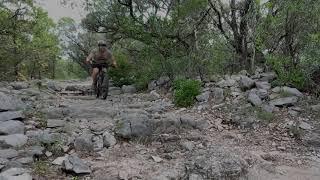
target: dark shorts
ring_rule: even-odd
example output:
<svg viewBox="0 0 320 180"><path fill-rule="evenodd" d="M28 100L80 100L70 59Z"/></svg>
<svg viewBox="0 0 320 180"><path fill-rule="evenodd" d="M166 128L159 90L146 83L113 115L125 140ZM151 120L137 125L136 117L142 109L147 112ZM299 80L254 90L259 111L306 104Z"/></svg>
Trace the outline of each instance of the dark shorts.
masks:
<svg viewBox="0 0 320 180"><path fill-rule="evenodd" d="M101 64L100 62L100 64L96 63L94 63L90 66L93 68L98 68L99 69L106 68L109 66L105 63Z"/></svg>

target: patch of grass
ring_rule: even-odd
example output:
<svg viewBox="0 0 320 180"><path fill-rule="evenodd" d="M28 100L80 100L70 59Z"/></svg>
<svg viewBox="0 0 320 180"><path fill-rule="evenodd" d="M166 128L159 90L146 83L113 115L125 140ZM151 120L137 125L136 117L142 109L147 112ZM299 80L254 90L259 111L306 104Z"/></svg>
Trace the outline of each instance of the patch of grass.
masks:
<svg viewBox="0 0 320 180"><path fill-rule="evenodd" d="M267 112L261 109L258 109L257 112L257 117L262 120L269 122L272 122L274 119L274 114L269 112Z"/></svg>
<svg viewBox="0 0 320 180"><path fill-rule="evenodd" d="M192 106L195 102L195 100L196 96L200 94L200 90L201 86L199 81L186 79L179 79L174 82L174 90L175 88L174 97L174 102L176 106L181 107L188 107Z"/></svg>
<svg viewBox="0 0 320 180"><path fill-rule="evenodd" d="M51 152L55 157L64 155L63 146L63 142L61 141L57 141L51 144L47 144L45 145L46 149L47 150Z"/></svg>
<svg viewBox="0 0 320 180"><path fill-rule="evenodd" d="M33 173L40 176L45 176L49 174L50 173L50 169L49 162L41 160L37 161L33 164Z"/></svg>
<svg viewBox="0 0 320 180"><path fill-rule="evenodd" d="M41 128L43 129L47 127L47 119L44 113L39 111L28 111L24 112L25 116L29 119L35 118L37 120L38 124L37 128Z"/></svg>
<svg viewBox="0 0 320 180"><path fill-rule="evenodd" d="M301 139L301 138L303 134L303 130L302 130L297 126L291 126L288 130L289 134L293 136L295 139Z"/></svg>

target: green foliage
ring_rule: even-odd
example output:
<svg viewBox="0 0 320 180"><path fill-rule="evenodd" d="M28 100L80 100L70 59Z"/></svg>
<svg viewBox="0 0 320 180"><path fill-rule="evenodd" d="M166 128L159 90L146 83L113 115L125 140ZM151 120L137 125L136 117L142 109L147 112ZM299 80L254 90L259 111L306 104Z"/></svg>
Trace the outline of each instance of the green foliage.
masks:
<svg viewBox="0 0 320 180"><path fill-rule="evenodd" d="M38 160L40 161L36 161L33 165L33 173L35 173L35 174L40 176L44 176L48 175L50 171L50 167L49 165L50 163L46 161Z"/></svg>
<svg viewBox="0 0 320 180"><path fill-rule="evenodd" d="M62 59L57 61L55 75L56 73L56 79L64 80L71 79L83 79L87 77L88 77L88 75L80 66L80 65L72 61L68 60L62 60Z"/></svg>
<svg viewBox="0 0 320 180"><path fill-rule="evenodd" d="M26 80L32 78L38 78L47 77L54 78L55 74L55 64L60 52L59 51L59 44L58 39L53 30L56 26L48 16L48 14L39 7L33 6L32 1L15 0L4 4L0 8L0 41L2 42L0 45L0 80Z"/></svg>
<svg viewBox="0 0 320 180"><path fill-rule="evenodd" d="M174 104L180 107L188 107L194 104L195 102L195 97L200 94L200 90L201 86L199 81L193 80L179 79L174 82L174 91L175 89L174 96Z"/></svg>
<svg viewBox="0 0 320 180"><path fill-rule="evenodd" d="M133 68L131 64L129 63L128 58L126 55L119 53L115 53L114 55L117 61L117 63L118 67L109 70L109 75L112 80L114 85L120 87L124 85L129 85L134 83L133 70Z"/></svg>
<svg viewBox="0 0 320 180"><path fill-rule="evenodd" d="M267 112L261 109L260 108L257 112L257 117L262 120L267 121L269 123L273 121L274 119L274 114L270 112Z"/></svg>
<svg viewBox="0 0 320 180"><path fill-rule="evenodd" d="M307 85L308 81L306 75L301 67L297 66L293 66L290 59L286 57L276 56L270 56L267 62L277 74L277 80L272 84L275 85L281 86L282 85L293 86L299 89L302 89Z"/></svg>

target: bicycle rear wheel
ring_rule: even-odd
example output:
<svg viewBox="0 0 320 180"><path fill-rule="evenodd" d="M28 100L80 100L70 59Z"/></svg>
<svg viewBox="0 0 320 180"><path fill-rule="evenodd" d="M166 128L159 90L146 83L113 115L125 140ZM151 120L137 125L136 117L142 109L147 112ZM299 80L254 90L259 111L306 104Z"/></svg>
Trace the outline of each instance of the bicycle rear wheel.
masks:
<svg viewBox="0 0 320 180"><path fill-rule="evenodd" d="M101 89L103 82L103 77L104 79L103 74L104 73L100 72L99 73L97 77L96 90L96 98L99 98L102 94L102 87Z"/></svg>
<svg viewBox="0 0 320 180"><path fill-rule="evenodd" d="M103 78L101 86L101 93L102 99L106 99L108 95L109 85L109 79L108 74L104 72L103 74Z"/></svg>

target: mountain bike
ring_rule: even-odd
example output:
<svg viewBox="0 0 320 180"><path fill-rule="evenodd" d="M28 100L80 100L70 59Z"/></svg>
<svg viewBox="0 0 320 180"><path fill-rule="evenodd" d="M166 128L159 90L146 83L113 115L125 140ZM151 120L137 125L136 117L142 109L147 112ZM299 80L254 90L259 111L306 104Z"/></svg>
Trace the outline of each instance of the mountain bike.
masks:
<svg viewBox="0 0 320 180"><path fill-rule="evenodd" d="M107 72L108 66L107 64L99 64L98 67L99 71L97 77L95 86L94 91L95 89L96 98L102 97L102 99L106 99L108 95L109 85L109 77Z"/></svg>

